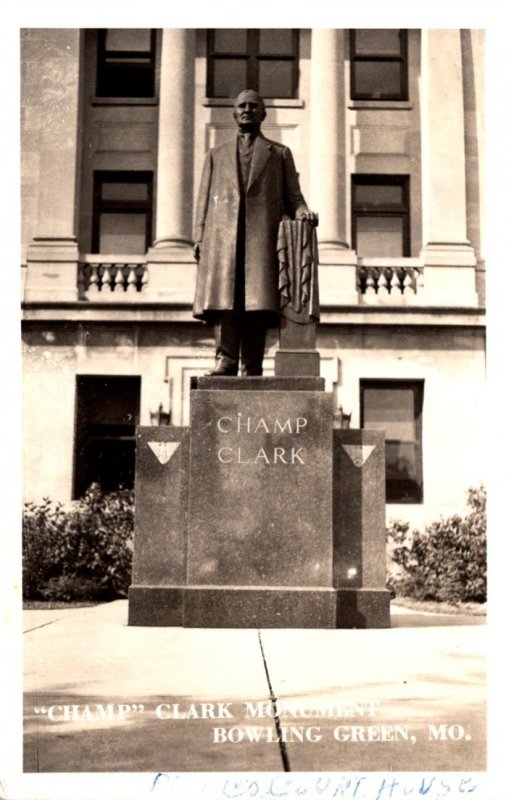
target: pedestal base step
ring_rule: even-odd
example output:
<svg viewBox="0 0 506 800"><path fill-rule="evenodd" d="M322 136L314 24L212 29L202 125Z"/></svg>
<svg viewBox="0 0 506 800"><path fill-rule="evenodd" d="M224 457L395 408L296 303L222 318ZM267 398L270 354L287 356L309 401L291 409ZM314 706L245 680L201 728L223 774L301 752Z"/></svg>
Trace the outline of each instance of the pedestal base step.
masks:
<svg viewBox="0 0 506 800"><path fill-rule="evenodd" d="M129 625L219 628L390 628L390 597L388 590L372 589L336 589L329 587L271 587L195 586L181 587L133 585L129 591Z"/></svg>

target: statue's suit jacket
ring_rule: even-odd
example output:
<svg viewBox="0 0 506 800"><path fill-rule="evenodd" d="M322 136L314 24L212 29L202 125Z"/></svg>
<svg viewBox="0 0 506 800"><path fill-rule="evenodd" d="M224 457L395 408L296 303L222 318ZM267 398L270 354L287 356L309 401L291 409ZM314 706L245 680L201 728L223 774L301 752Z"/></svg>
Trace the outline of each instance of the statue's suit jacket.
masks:
<svg viewBox="0 0 506 800"><path fill-rule="evenodd" d="M284 213L293 218L298 208L308 208L301 192L292 154L288 147L267 139L260 134L255 141L248 183L244 190L241 202L236 139L209 151L205 160L196 210L194 241L201 243L194 308L194 317L201 318L211 317L213 311L234 310L234 296L238 251L244 254L245 311L279 311L278 284L278 267L276 243L279 224ZM244 237L243 245L238 250L238 237Z"/></svg>

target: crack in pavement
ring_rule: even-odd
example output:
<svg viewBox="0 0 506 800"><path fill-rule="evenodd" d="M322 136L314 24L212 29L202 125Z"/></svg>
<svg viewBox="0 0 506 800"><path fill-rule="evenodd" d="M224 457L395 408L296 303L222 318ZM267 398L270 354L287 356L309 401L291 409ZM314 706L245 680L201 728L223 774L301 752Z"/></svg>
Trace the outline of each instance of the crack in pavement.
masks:
<svg viewBox="0 0 506 800"><path fill-rule="evenodd" d="M59 621L60 621L61 618L53 620L34 627L23 631L23 635L26 633L28 633L47 626L55 623Z"/></svg>

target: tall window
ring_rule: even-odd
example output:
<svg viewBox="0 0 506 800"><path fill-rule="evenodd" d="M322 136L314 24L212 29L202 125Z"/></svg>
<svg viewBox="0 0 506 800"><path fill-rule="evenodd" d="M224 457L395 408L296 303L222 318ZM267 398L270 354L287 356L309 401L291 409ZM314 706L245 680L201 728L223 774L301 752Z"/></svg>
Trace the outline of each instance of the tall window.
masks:
<svg viewBox="0 0 506 800"><path fill-rule="evenodd" d="M359 100L408 100L408 76L407 31L398 29L354 29L350 33L351 98Z"/></svg>
<svg viewBox="0 0 506 800"><path fill-rule="evenodd" d="M409 193L409 176L397 175L353 175L352 180L352 237L353 247L360 257L393 257L410 256Z"/></svg>
<svg viewBox="0 0 506 800"><path fill-rule="evenodd" d="M213 29L208 31L208 48L207 93L209 97L234 98L242 89L249 88L257 91L265 98L296 98L298 90L298 29Z"/></svg>
<svg viewBox="0 0 506 800"><path fill-rule="evenodd" d="M423 381L362 380L360 384L361 396L361 428L383 430L385 434L386 460L386 500L390 503L421 503L423 499L422 434Z"/></svg>
<svg viewBox="0 0 506 800"><path fill-rule="evenodd" d="M140 98L153 97L155 92L155 54L156 32L150 29L100 29L98 33L97 52L97 76L96 93L97 97Z"/></svg>
<svg viewBox="0 0 506 800"><path fill-rule="evenodd" d="M152 233L152 172L98 171L94 173L92 253L117 254L144 254L151 243Z"/></svg>
<svg viewBox="0 0 506 800"><path fill-rule="evenodd" d="M113 491L121 487L132 488L134 483L135 463L135 429L139 419L141 378L136 376L77 376L76 428L74 466L74 498L81 497L93 481L99 483L103 491Z"/></svg>

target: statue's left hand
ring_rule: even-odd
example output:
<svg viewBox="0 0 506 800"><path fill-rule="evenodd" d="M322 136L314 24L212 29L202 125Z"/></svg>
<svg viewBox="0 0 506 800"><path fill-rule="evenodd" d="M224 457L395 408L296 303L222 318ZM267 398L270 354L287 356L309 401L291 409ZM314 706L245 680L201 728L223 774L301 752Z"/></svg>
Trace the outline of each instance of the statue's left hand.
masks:
<svg viewBox="0 0 506 800"><path fill-rule="evenodd" d="M318 214L306 208L302 208L297 210L295 217L297 219L306 219L309 223L315 227L319 226L318 225Z"/></svg>

